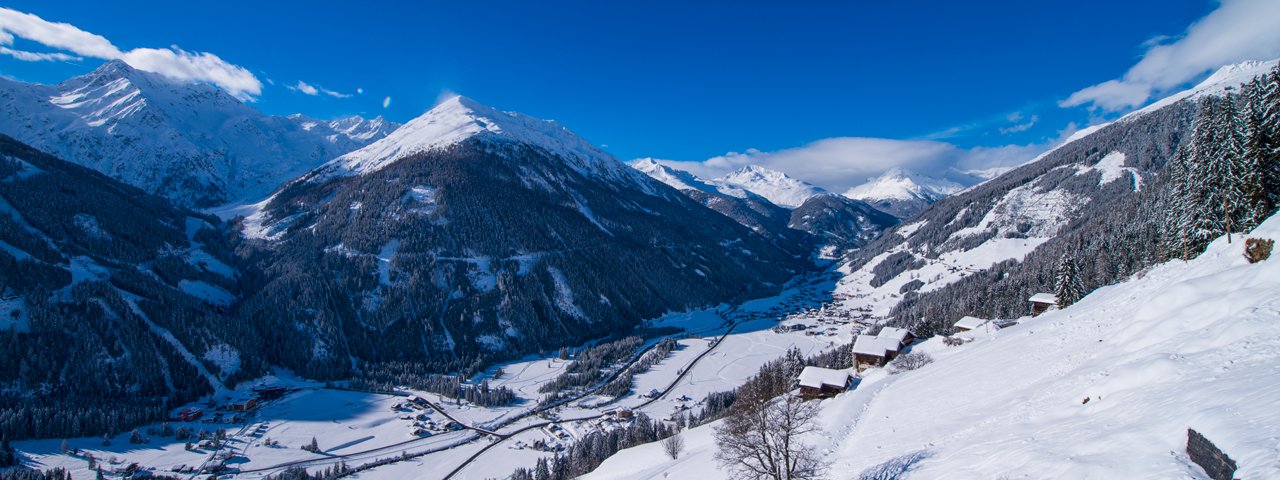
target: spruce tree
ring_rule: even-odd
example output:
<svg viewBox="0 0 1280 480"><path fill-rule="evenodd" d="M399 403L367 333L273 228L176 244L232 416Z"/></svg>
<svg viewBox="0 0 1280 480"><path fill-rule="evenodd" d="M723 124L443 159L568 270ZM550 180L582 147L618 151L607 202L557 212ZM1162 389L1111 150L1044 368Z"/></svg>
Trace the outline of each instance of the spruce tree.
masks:
<svg viewBox="0 0 1280 480"><path fill-rule="evenodd" d="M1059 263L1055 280L1055 293L1059 307L1066 307L1072 305L1084 296L1085 292L1080 277L1080 269L1074 257L1068 252L1063 255Z"/></svg>

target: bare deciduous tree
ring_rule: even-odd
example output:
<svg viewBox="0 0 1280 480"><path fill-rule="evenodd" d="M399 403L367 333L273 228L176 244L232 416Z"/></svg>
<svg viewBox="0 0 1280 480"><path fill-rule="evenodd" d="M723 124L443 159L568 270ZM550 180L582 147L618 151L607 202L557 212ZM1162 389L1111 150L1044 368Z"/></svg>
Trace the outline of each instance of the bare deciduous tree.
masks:
<svg viewBox="0 0 1280 480"><path fill-rule="evenodd" d="M665 453L673 460L677 459L684 447L684 441L680 434L677 433L668 437L662 441L662 446Z"/></svg>
<svg viewBox="0 0 1280 480"><path fill-rule="evenodd" d="M719 449L715 456L721 466L732 472L734 478L754 480L803 480L820 478L825 466L816 452L801 441L802 436L817 430L814 420L817 413L816 405L793 397L769 398L765 395L747 392L734 406L724 423L716 429L715 436Z"/></svg>

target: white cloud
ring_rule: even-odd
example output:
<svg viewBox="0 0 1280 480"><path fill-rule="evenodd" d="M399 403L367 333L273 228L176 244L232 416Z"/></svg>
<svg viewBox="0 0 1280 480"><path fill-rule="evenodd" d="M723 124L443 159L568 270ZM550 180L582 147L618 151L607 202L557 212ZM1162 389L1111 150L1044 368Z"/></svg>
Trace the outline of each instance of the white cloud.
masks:
<svg viewBox="0 0 1280 480"><path fill-rule="evenodd" d="M70 61L81 60L81 57L79 57L60 52L45 53L43 52L32 52L12 49L8 47L0 46L0 54L7 55L19 60L32 62L41 61Z"/></svg>
<svg viewBox="0 0 1280 480"><path fill-rule="evenodd" d="M894 167L901 167L929 176L955 178L959 172L1013 166L1026 162L1047 149L1048 144L1016 145L964 149L949 143L929 140L902 140L860 137L840 137L821 140L802 147L769 152L751 149L743 153L733 152L701 161L683 161L659 160L665 164L708 178L717 177L747 165L757 165L781 171L832 191L842 192Z"/></svg>
<svg viewBox="0 0 1280 480"><path fill-rule="evenodd" d="M1034 126L1039 120L1038 116L1033 114L1025 123L1017 123L1004 127L999 128L999 133L1004 134L1018 133L1028 130ZM1023 118L1021 113L1015 113L1008 116L1008 120L1011 122L1018 122Z"/></svg>
<svg viewBox="0 0 1280 480"><path fill-rule="evenodd" d="M331 96L337 98L348 98L352 95L338 92L316 85L309 84L303 81L299 80L296 84L288 87L289 89L301 92L307 95L316 96L322 94Z"/></svg>
<svg viewBox="0 0 1280 480"><path fill-rule="evenodd" d="M1169 43L1166 37L1158 37L1143 44L1148 47L1141 60L1127 71L1121 79L1111 80L1079 90L1060 103L1064 107L1091 105L1107 110L1118 110L1139 106L1156 94L1185 84L1222 65L1248 60L1268 60L1280 57L1280 26L1276 23L1280 16L1280 0L1223 0L1219 7L1190 26L1183 36Z"/></svg>
<svg viewBox="0 0 1280 480"><path fill-rule="evenodd" d="M207 82L218 86L237 98L250 101L261 94L262 84L251 72L244 68L225 61L211 53L185 51L175 46L168 48L138 48L124 52L104 37L80 29L71 24L47 21L35 15L0 7L0 48L0 53L25 61L70 60L76 58L71 55L108 60L122 60L137 69L157 73L182 80ZM38 53L11 49L16 36L65 52Z"/></svg>

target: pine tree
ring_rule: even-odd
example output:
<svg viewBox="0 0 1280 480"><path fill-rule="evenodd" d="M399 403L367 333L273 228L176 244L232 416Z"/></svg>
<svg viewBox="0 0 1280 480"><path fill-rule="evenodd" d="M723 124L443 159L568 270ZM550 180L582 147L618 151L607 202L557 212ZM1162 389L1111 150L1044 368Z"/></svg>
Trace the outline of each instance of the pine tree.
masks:
<svg viewBox="0 0 1280 480"><path fill-rule="evenodd" d="M1055 280L1055 293L1059 307L1066 307L1075 303L1086 294L1080 278L1080 269L1074 257L1068 252L1063 255L1059 263Z"/></svg>
<svg viewBox="0 0 1280 480"><path fill-rule="evenodd" d="M1280 64L1273 70L1259 79L1257 112L1259 125L1265 144L1260 150L1259 167L1262 177L1262 183L1267 200L1268 212L1280 207Z"/></svg>

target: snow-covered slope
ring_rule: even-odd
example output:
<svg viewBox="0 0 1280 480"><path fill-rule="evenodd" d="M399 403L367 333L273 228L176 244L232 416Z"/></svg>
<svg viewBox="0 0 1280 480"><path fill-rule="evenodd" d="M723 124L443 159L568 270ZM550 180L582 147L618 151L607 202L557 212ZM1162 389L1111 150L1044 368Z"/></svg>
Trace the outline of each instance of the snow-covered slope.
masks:
<svg viewBox="0 0 1280 480"><path fill-rule="evenodd" d="M906 373L891 376L876 368L865 373L855 390L821 403L820 432L807 439L830 463L830 472L843 472L844 478L1018 478L1031 472L1043 478L1207 478L1185 455L1188 427L1200 431L1240 465L1235 478L1273 478L1280 469L1275 433L1280 417L1275 401L1280 394L1280 258L1249 265L1243 257L1240 237L1229 244L1224 236L1196 260L1170 262L1123 283L1099 289L1069 308L1044 314L1006 329L964 335L977 340L954 348L932 339L911 348L931 353L936 362ZM676 462L664 456L658 443L628 449L604 462L588 479L693 478L708 480L728 477L716 466L711 425L685 432L687 450ZM1252 237L1280 239L1280 218L1274 217L1250 233ZM875 476L881 473L906 471L902 476Z"/></svg>
<svg viewBox="0 0 1280 480"><path fill-rule="evenodd" d="M1141 116L1150 113L1183 100L1192 100L1207 95L1220 95L1269 71L1276 67L1280 59L1274 59L1266 61L1249 61L1228 65L1221 67L1203 81L1189 89L1175 93L1159 100L1143 108L1130 113L1121 118L1121 121Z"/></svg>
<svg viewBox="0 0 1280 480"><path fill-rule="evenodd" d="M294 114L286 117L297 123L304 129L321 136L336 145L347 145L351 151L360 148L384 137L400 127L400 124L386 120L381 115L369 120L357 115L330 120L320 120L300 114Z"/></svg>
<svg viewBox="0 0 1280 480"><path fill-rule="evenodd" d="M324 165L308 178L313 181L342 176L362 175L378 171L401 159L421 153L444 150L471 139L537 148L560 159L576 171L585 175L625 180L635 185L647 185L639 173L570 131L555 121L542 120L516 112L500 111L461 96L454 96L443 101L424 114L412 120L385 137L359 150L348 153Z"/></svg>
<svg viewBox="0 0 1280 480"><path fill-rule="evenodd" d="M120 61L110 61L90 73L50 86L0 79L0 132L59 157L100 171L116 179L189 206L211 206L233 201L261 198L293 178L330 159L382 137L391 126L385 122L346 119L316 130L289 118L267 116L211 85L177 80L161 75L137 70Z"/></svg>
<svg viewBox="0 0 1280 480"><path fill-rule="evenodd" d="M735 185L716 179L704 179L686 171L676 169L662 164L651 158L643 158L627 162L631 167L661 182L679 190L696 190L709 193L726 195L737 198L764 198L740 186Z"/></svg>
<svg viewBox="0 0 1280 480"><path fill-rule="evenodd" d="M843 194L847 197L866 201L883 210L888 211L902 218L907 218L921 211L930 204L940 199L964 190L966 186L951 180L924 176L903 168L895 167L861 185L851 188Z"/></svg>
<svg viewBox="0 0 1280 480"><path fill-rule="evenodd" d="M795 208L801 205L812 196L824 193L823 189L798 179L793 178L782 172L754 165L750 165L720 177L717 181L747 190L763 197L777 205L788 208Z"/></svg>

